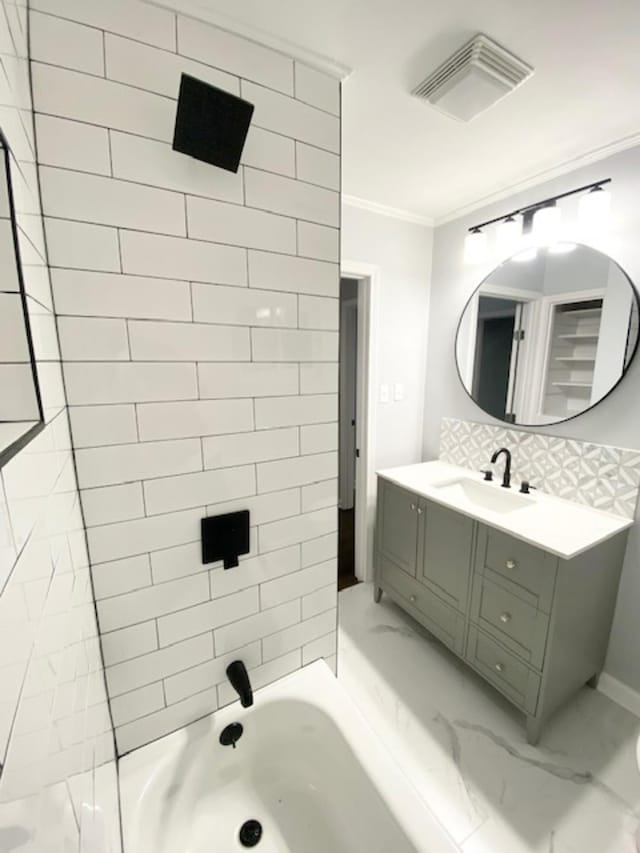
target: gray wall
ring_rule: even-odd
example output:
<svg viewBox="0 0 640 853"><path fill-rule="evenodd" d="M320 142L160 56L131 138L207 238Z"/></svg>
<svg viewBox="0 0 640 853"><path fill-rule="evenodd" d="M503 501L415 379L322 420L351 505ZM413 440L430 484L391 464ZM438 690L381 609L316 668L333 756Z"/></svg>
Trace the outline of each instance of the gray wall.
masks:
<svg viewBox="0 0 640 853"><path fill-rule="evenodd" d="M470 215L437 228L435 232L430 304L424 426L424 459L437 457L440 422L443 415L489 423L499 423L483 413L467 396L458 379L454 358L455 335L459 317L469 296L477 285L488 273L492 265L465 266L462 259L463 242L467 227L503 212L595 180L611 177L613 201L611 230L589 244L610 254L628 273L633 281L640 282L640 244L637 237L640 224L640 148L633 148L476 211ZM536 428L536 432L567 436L640 450L640 357L631 367L624 382L596 409L559 426ZM606 668L608 673L636 690L640 690L640 623L637 612L640 601L640 540L636 525L630 535Z"/></svg>

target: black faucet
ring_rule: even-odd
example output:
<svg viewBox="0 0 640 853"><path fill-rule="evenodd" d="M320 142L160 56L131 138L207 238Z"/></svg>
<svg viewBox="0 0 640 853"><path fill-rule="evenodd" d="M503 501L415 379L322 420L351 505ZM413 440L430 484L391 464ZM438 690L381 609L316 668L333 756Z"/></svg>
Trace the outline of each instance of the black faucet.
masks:
<svg viewBox="0 0 640 853"><path fill-rule="evenodd" d="M503 488L510 488L511 472L511 453L507 448L503 447L494 453L491 459L491 464L495 464L500 455L505 454L505 465L502 484L501 484Z"/></svg>
<svg viewBox="0 0 640 853"><path fill-rule="evenodd" d="M241 703L244 708L250 707L253 703L253 693L248 674L244 664L241 660L237 660L228 665L226 670L226 674L232 686L239 695Z"/></svg>

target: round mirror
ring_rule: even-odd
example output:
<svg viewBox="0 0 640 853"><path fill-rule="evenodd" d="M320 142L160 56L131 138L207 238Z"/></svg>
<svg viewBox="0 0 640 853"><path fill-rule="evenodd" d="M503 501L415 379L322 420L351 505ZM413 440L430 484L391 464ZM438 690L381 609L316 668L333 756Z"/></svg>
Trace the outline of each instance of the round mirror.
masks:
<svg viewBox="0 0 640 853"><path fill-rule="evenodd" d="M467 304L460 320L456 342L457 367L462 383L476 404L493 417L520 425L552 424L574 417L594 406L610 393L625 374L637 348L639 305L637 292L625 272L608 256L587 246L567 243L518 253L495 269L478 287Z"/></svg>

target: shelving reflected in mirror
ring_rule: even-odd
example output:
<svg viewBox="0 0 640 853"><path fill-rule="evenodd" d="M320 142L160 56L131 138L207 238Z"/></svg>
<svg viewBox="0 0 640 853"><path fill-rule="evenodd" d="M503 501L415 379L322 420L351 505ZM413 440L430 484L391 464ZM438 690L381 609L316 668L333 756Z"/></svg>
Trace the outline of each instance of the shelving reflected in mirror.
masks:
<svg viewBox="0 0 640 853"><path fill-rule="evenodd" d="M637 291L623 269L608 256L585 245L565 243L517 254L496 268L478 287L467 304L460 320L456 342L456 356L459 375L467 393L486 413L506 422L524 425L552 424L577 416L603 400L622 379L636 352L638 341L639 300Z"/></svg>

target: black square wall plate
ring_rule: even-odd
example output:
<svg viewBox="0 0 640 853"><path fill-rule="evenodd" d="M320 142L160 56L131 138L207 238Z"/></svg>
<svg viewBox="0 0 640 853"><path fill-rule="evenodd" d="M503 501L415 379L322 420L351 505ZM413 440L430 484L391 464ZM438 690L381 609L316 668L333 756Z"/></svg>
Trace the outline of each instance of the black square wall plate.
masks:
<svg viewBox="0 0 640 853"><path fill-rule="evenodd" d="M250 548L249 533L249 525L250 515L249 510L235 512L201 519L202 547L202 563L206 564L223 560L225 570L238 566L238 556L248 553Z"/></svg>
<svg viewBox="0 0 640 853"><path fill-rule="evenodd" d="M173 149L182 153L232 172L237 172L254 109L252 104L232 94L183 73L181 80L173 144Z"/></svg>

